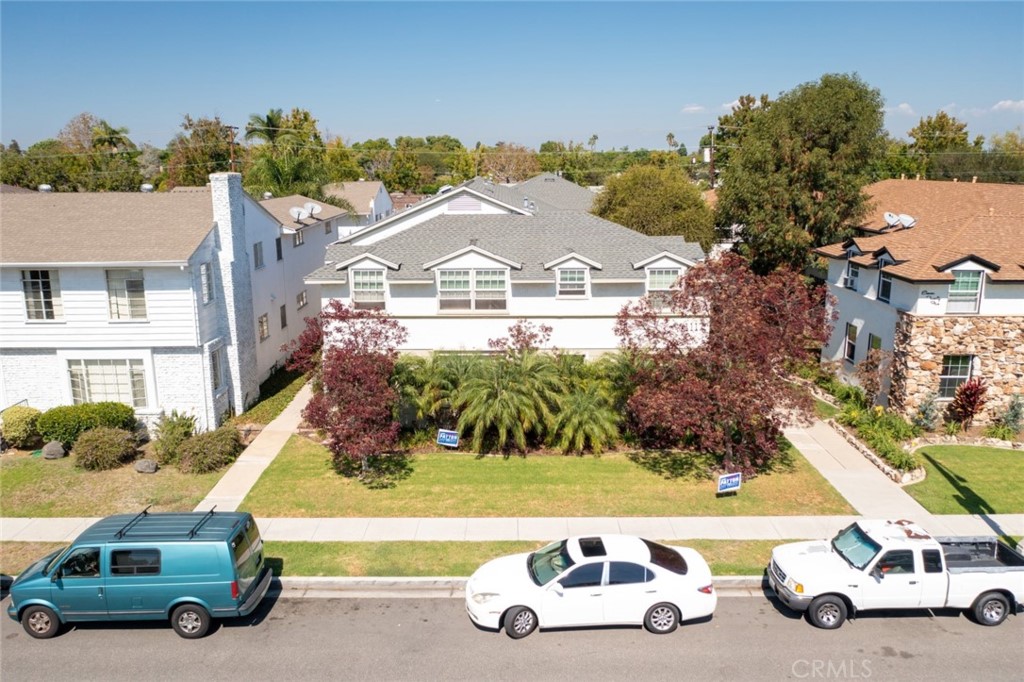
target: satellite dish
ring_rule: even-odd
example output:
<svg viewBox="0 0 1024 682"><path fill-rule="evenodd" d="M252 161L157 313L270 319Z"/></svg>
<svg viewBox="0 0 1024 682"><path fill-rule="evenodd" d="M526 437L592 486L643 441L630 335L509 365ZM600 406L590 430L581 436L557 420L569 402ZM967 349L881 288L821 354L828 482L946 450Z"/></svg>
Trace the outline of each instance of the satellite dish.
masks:
<svg viewBox="0 0 1024 682"><path fill-rule="evenodd" d="M322 207L315 203L311 202L307 202L302 208L308 215L315 216L322 212Z"/></svg>
<svg viewBox="0 0 1024 682"><path fill-rule="evenodd" d="M916 223L916 219L910 215L904 214L899 214L898 219L900 224L905 228L909 228L913 227Z"/></svg>
<svg viewBox="0 0 1024 682"><path fill-rule="evenodd" d="M900 216L894 213L890 212L885 212L883 215L885 221L888 226L892 227L897 225L900 221Z"/></svg>
<svg viewBox="0 0 1024 682"><path fill-rule="evenodd" d="M309 217L310 213L303 208L297 207L293 207L289 209L289 213L293 219L297 222L299 222Z"/></svg>

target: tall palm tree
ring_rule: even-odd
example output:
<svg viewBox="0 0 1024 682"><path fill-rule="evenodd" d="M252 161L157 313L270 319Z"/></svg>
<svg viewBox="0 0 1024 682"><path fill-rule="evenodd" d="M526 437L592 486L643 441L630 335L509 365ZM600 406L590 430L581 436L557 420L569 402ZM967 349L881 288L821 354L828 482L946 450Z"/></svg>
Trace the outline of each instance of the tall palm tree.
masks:
<svg viewBox="0 0 1024 682"><path fill-rule="evenodd" d="M246 128L245 137L247 141L255 139L265 141L273 147L279 142L298 142L298 135L293 131L286 129L283 109L270 109L266 115L262 117L257 114L251 114Z"/></svg>
<svg viewBox="0 0 1024 682"><path fill-rule="evenodd" d="M557 369L549 357L532 352L503 356L482 363L479 371L466 382L458 394L456 408L460 410L458 428L460 432L472 431L472 448L483 454L489 442L493 439L499 451L507 451L512 444L521 452L526 450L528 436L542 437L551 426L553 419L553 409L558 403L561 388Z"/></svg>
<svg viewBox="0 0 1024 682"><path fill-rule="evenodd" d="M552 431L552 443L565 454L573 452L582 454L586 448L598 454L618 439L619 435L618 425L620 420L619 414L613 408L611 398L600 381L585 381L579 388L562 399L560 409L554 420Z"/></svg>
<svg viewBox="0 0 1024 682"><path fill-rule="evenodd" d="M113 153L128 151L136 147L127 136L129 131L126 127L113 128L106 120L100 120L98 124L92 129L92 145L94 149L109 151Z"/></svg>

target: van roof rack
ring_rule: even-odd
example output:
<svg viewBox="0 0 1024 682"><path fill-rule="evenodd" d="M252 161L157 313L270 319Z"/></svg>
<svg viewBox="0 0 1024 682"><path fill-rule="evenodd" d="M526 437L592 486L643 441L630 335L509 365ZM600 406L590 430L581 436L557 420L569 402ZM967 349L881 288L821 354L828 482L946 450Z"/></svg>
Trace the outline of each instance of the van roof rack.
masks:
<svg viewBox="0 0 1024 682"><path fill-rule="evenodd" d="M139 522L143 518L148 515L148 511L152 505L148 505L148 506L124 525L114 536L120 539L123 538L130 528Z"/></svg>
<svg viewBox="0 0 1024 682"><path fill-rule="evenodd" d="M215 509L216 505L214 505L193 527L189 532L188 535L189 538L193 538L197 533L203 524L211 518L214 514Z"/></svg>

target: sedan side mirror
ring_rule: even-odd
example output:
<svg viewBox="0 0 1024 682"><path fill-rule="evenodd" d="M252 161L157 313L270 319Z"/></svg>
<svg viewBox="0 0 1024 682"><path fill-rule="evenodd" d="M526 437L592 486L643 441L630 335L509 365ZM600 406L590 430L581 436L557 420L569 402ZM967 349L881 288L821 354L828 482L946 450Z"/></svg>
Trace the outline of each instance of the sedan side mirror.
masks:
<svg viewBox="0 0 1024 682"><path fill-rule="evenodd" d="M559 596L564 596L564 588L560 582L556 581L552 586L552 590Z"/></svg>

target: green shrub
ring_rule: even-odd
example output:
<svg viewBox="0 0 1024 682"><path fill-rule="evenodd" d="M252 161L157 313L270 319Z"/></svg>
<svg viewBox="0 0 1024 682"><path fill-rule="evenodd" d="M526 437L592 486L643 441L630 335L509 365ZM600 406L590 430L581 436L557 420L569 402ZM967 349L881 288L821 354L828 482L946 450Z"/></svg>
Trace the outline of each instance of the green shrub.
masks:
<svg viewBox="0 0 1024 682"><path fill-rule="evenodd" d="M863 390L859 387L846 384L841 384L837 383L835 389L832 393L841 402L855 405L862 408L867 408L870 404L867 396Z"/></svg>
<svg viewBox="0 0 1024 682"><path fill-rule="evenodd" d="M856 427L861 421L865 411L859 406L852 404L845 404L841 412L835 417L837 422L845 426L849 426Z"/></svg>
<svg viewBox="0 0 1024 682"><path fill-rule="evenodd" d="M1024 398L1019 394L1014 396L1004 412L999 418L999 423L1005 426L1014 434L1020 432L1024 426Z"/></svg>
<svg viewBox="0 0 1024 682"><path fill-rule="evenodd" d="M45 442L58 441L67 449L71 448L82 433L97 426L96 415L87 408L85 404L54 407L40 415L37 422L37 427L41 437Z"/></svg>
<svg viewBox="0 0 1024 682"><path fill-rule="evenodd" d="M866 412L867 417L871 423L883 430L897 442L907 441L920 435L921 431L919 427L906 421L902 416L894 412L878 407Z"/></svg>
<svg viewBox="0 0 1024 682"><path fill-rule="evenodd" d="M196 416L178 413L177 410L173 410L170 416L162 415L155 429L155 436L154 447L159 463L164 465L177 463L179 459L181 446L185 441L193 436L195 430Z"/></svg>
<svg viewBox="0 0 1024 682"><path fill-rule="evenodd" d="M179 448L178 469L184 473L207 473L219 470L235 461L243 448L241 444L238 432L233 426L228 425L221 427L217 430L196 435L184 441Z"/></svg>
<svg viewBox="0 0 1024 682"><path fill-rule="evenodd" d="M943 431L948 436L955 436L961 433L962 429L961 423L956 421L949 421L944 424Z"/></svg>
<svg viewBox="0 0 1024 682"><path fill-rule="evenodd" d="M903 450L896 439L891 435L883 424L870 422L864 423L858 428L858 435L876 454L895 468L906 471L918 467L918 462L914 455Z"/></svg>
<svg viewBox="0 0 1024 682"><path fill-rule="evenodd" d="M936 401L937 397L934 392L930 392L925 397L913 418L913 423L922 430L933 431L939 423L940 416L940 412Z"/></svg>
<svg viewBox="0 0 1024 682"><path fill-rule="evenodd" d="M1009 441L1013 440L1018 432L1013 430L1008 426L1002 423L995 423L986 427L983 432L984 436L997 439Z"/></svg>
<svg viewBox="0 0 1024 682"><path fill-rule="evenodd" d="M37 409L31 407L18 405L7 408L1 415L3 424L3 436L11 446L22 449L35 447L39 443L40 435L37 426L37 422L41 412Z"/></svg>
<svg viewBox="0 0 1024 682"><path fill-rule="evenodd" d="M135 430L137 422L134 409L124 403L108 401L93 403L85 403L81 405L82 409L94 415L97 426L121 429L132 432Z"/></svg>
<svg viewBox="0 0 1024 682"><path fill-rule="evenodd" d="M76 458L76 466L91 471L107 470L117 468L134 457L136 453L136 443L134 434L126 430L107 427L97 427L81 433L74 445L73 452Z"/></svg>

